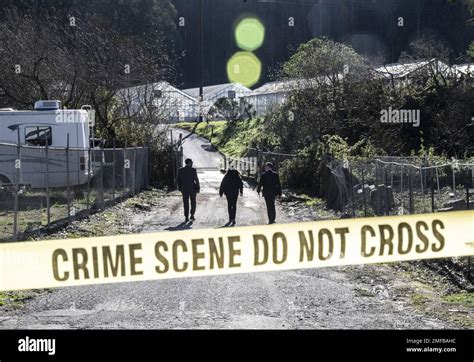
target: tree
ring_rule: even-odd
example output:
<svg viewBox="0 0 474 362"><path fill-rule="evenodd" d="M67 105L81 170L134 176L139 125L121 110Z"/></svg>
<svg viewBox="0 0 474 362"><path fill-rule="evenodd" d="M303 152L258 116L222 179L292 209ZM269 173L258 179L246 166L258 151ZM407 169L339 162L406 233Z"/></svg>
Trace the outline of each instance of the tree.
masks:
<svg viewBox="0 0 474 362"><path fill-rule="evenodd" d="M173 77L173 63L168 50L172 45L166 38L158 33L134 34L125 23L118 23L79 5L78 9L72 8L70 12L61 7L55 12L41 8L36 12L31 7L6 9L1 15L0 32L0 105L29 109L37 99L59 99L67 108L77 108L84 104L90 104L95 111L95 135L119 146L149 146L153 173L156 179L166 183L170 175L165 168L172 163L166 124L167 120L159 110L156 103L149 101L149 97L139 98L139 107L132 107L126 100L123 90L137 85L149 88L148 84ZM95 2L111 6L114 2L104 0ZM70 26L72 13L74 17L74 25ZM145 2L157 4L168 0L159 1Z"/></svg>
<svg viewBox="0 0 474 362"><path fill-rule="evenodd" d="M292 79L293 88L284 104L266 116L265 121L267 139L274 140L275 151L294 153L321 143L326 135L338 135L351 146L366 140L382 153L397 155L409 154L423 147L428 148L432 146L438 153L457 157L470 156L474 150L472 143L474 127L470 118L471 112L469 108L472 103L472 77L459 77L448 67L437 61L428 61L421 64L419 69L394 82L390 81L367 65L366 59L353 51L350 47L325 39L314 39L302 47L283 67L283 75ZM407 124L381 124L381 112L390 108L396 110L420 110L422 123L417 127ZM437 50L445 48L434 43L418 41L413 48L412 60L430 60Z"/></svg>
<svg viewBox="0 0 474 362"><path fill-rule="evenodd" d="M231 98L225 97L221 97L211 106L207 115L209 119L217 120L222 119L232 123L245 118L252 118L252 113L251 109L252 107L249 103L242 99L240 104L235 100Z"/></svg>
<svg viewBox="0 0 474 362"><path fill-rule="evenodd" d="M134 85L151 83L172 76L171 60L167 56L167 46L163 38L157 37L151 41L132 35L125 35L115 32L104 26L104 20L99 16L89 16L86 20L78 17L74 26L70 26L68 15L60 12L53 14L20 13L16 10L9 10L0 24L0 67L5 70L0 73L0 87L3 91L0 97L0 104L22 108L30 108L37 99L60 99L67 108L76 108L88 103L95 109L99 135L110 140L116 137L114 124L117 120L111 111L116 101L117 92L121 89Z"/></svg>
<svg viewBox="0 0 474 362"><path fill-rule="evenodd" d="M450 63L450 59L452 55L452 50L443 42L436 38L436 36L432 34L425 34L420 37L414 40L409 44L407 51L403 52L400 57L399 62L408 62L424 60L428 60L436 59L448 64Z"/></svg>
<svg viewBox="0 0 474 362"><path fill-rule="evenodd" d="M290 152L303 148L322 138L325 134L333 134L337 132L350 138L361 137L370 132L372 125L377 122L382 103L380 96L382 92L380 84L367 60L358 54L349 46L335 42L326 38L316 38L301 46L298 51L282 68L282 77L291 80L293 87L287 102L282 108L276 110L268 118L268 126L278 137L283 151ZM353 130L355 126L362 134L356 135Z"/></svg>

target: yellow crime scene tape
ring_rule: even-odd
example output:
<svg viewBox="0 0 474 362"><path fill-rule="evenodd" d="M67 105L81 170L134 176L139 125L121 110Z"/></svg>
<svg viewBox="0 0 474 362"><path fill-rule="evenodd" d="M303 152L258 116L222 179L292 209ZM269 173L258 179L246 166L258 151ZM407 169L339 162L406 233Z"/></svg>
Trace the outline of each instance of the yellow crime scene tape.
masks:
<svg viewBox="0 0 474 362"><path fill-rule="evenodd" d="M152 280L243 273L391 262L426 259L467 256L474 256L474 211L455 212L388 217L381 217L229 228L193 230L46 241L10 243L0 244L0 290L4 291Z"/></svg>

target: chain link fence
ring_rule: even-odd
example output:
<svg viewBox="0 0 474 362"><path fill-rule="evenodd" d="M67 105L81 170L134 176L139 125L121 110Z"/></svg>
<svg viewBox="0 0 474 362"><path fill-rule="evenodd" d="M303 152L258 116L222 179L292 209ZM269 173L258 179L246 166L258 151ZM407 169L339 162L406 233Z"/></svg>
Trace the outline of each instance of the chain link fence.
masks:
<svg viewBox="0 0 474 362"><path fill-rule="evenodd" d="M315 181L318 185L319 196L326 200L329 208L351 217L413 214L444 211L474 209L474 164L456 160L446 163L434 164L418 157L401 157L381 156L374 159L357 161L344 161L329 159L316 161L320 165L318 171L319 179ZM295 159L298 155L269 152L250 147L245 158L234 158L222 155L221 168L225 170L232 166L239 170L242 175L257 182L266 162L272 162L277 172L283 161Z"/></svg>
<svg viewBox="0 0 474 362"><path fill-rule="evenodd" d="M316 178L313 182L313 189L317 191L317 196L325 200L328 209L335 211L342 217L349 218L430 213L463 210L474 210L474 164L454 159L450 162L434 163L420 157L398 157L384 156L369 160L353 161L341 161L330 158L314 161L319 165ZM231 164L256 183L266 162L272 162L277 171L283 161L295 159L297 155L266 152L256 149L249 149L248 157L241 159L224 158L223 165L226 170ZM468 259L467 277L470 281L474 281L474 257ZM313 177L308 173L307 177Z"/></svg>
<svg viewBox="0 0 474 362"><path fill-rule="evenodd" d="M443 164L430 164L426 161L399 159L391 157L367 161L351 162L332 161L329 165L331 176L336 184L335 191L338 195L338 200L335 204L335 208L354 217L366 216L399 215L474 209L474 164L457 161Z"/></svg>
<svg viewBox="0 0 474 362"><path fill-rule="evenodd" d="M149 185L148 148L81 149L48 147L20 146L8 144L0 144L0 241L23 240L28 234L82 217L103 209L119 200L136 194Z"/></svg>
<svg viewBox="0 0 474 362"><path fill-rule="evenodd" d="M467 210L474 210L474 164L455 160L449 163L431 164L426 160L389 157L382 157L371 161L349 162L341 162L333 161L330 167L332 184L332 193L327 195L327 203L349 217L415 214ZM467 262L467 279L474 282L474 258L470 257Z"/></svg>
<svg viewBox="0 0 474 362"><path fill-rule="evenodd" d="M295 154L289 154L270 152L255 148L248 148L246 156L243 158L234 158L223 156L223 160L220 168L226 169L232 164L242 175L256 182L257 182L263 169L265 164L269 162L273 164L275 170L278 171L280 165L283 161L297 157Z"/></svg>

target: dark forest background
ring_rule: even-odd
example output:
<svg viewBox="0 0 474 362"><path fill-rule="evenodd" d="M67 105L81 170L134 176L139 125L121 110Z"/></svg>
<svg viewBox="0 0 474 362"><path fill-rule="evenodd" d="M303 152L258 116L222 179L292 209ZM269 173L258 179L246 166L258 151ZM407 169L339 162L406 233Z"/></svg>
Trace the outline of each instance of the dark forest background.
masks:
<svg viewBox="0 0 474 362"><path fill-rule="evenodd" d="M237 51L233 35L234 20L247 13L257 15L266 26L266 39L262 47L255 52L262 62L265 71L260 84L269 80L270 70L289 59L299 45L315 37L326 36L336 41L349 44L359 53L381 59L386 63L397 62L402 51L406 50L410 42L423 35L433 36L446 43L452 48L454 58L464 55L469 43L474 37L474 30L466 22L469 17L467 7L462 1L450 2L443 0L275 0L275 2L260 2L256 0L203 0L204 20L205 71L204 84L217 84L227 82L225 70L226 61ZM171 0L177 9L178 17L183 16L189 20L186 27L178 29L181 49L192 55L184 58L182 80L185 86L197 86L199 82L197 60L193 55L198 51L198 37L197 26L198 0ZM397 20L400 16L404 18L404 27L397 27ZM294 17L295 27L288 27L288 17Z"/></svg>
<svg viewBox="0 0 474 362"><path fill-rule="evenodd" d="M465 1L443 0L264 0L202 0L204 22L203 27L204 49L204 85L227 83L226 62L238 50L234 38L234 26L237 19L246 14L259 16L266 28L266 38L264 44L255 52L263 64L264 71L259 85L271 79L271 71L290 58L299 45L315 37L326 36L336 41L349 44L358 52L386 63L396 62L412 40L424 35L432 36L447 44L452 50L452 61L466 54L466 49L474 37L474 27L468 25L469 14ZM131 0L127 1L109 0L86 1L82 0L0 0L0 10L13 7L35 9L38 13L56 10L76 15L83 21L84 8L91 8L114 24L111 28L134 35L163 36L168 42L173 42L176 59L176 70L171 81L181 87L199 86L198 44L199 34L198 28L199 0ZM404 17L404 26L399 28L396 21L400 17ZM177 20L183 16L187 26L180 27ZM295 27L289 27L287 20L294 17Z"/></svg>

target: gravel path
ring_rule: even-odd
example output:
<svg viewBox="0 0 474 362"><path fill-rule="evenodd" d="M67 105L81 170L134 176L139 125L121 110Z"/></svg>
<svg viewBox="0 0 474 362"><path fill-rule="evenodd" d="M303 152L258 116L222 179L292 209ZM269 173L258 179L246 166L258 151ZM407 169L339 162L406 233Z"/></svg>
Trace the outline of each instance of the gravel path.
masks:
<svg viewBox="0 0 474 362"><path fill-rule="evenodd" d="M411 329L454 328L451 324L421 314L408 305L406 298L400 298L394 285L400 284L395 276L374 281L370 273L377 269L379 274L385 274L384 266L370 267L357 267L357 274L364 276L355 278L351 271L355 268L334 268L208 277L63 288L42 294L25 303L23 307L15 309L0 309L0 328L67 328L95 328L159 329L178 328L266 328L326 328L330 329L389 328ZM218 164L219 157L205 140L192 135L184 145L185 156L194 159L202 184L202 191L198 198L197 221L190 227L194 229L220 227L227 222L226 201L218 197L218 187L222 178L220 173L210 169ZM177 229L183 220L180 193L172 193L149 211L138 212L130 221L133 231L146 232ZM237 225L255 225L267 222L264 202L250 186L246 185L243 198L239 198ZM285 212L279 205L277 222L289 222L298 220L294 214Z"/></svg>

